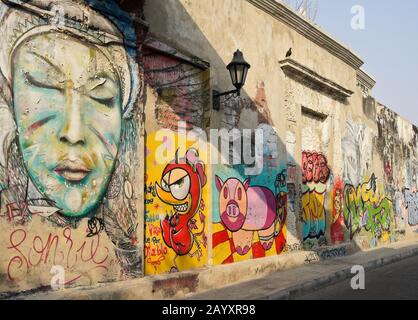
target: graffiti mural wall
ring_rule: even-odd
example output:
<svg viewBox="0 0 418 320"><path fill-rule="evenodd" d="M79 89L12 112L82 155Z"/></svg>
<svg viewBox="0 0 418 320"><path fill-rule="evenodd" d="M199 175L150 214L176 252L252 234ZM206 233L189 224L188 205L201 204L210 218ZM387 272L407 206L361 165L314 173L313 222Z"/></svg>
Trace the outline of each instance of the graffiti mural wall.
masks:
<svg viewBox="0 0 418 320"><path fill-rule="evenodd" d="M418 225L418 194L417 192L413 192L408 189L404 189L404 201L405 199L404 205L408 215L408 223L410 226L414 226Z"/></svg>
<svg viewBox="0 0 418 320"><path fill-rule="evenodd" d="M65 273L65 285L90 285L97 282L140 276L142 272L142 248L138 246L142 231L138 227L137 186L140 173L138 104L137 99L141 91L140 70L138 65L136 32L128 14L120 9L114 2L81 1L0 1L0 28L2 36L0 51L0 117L1 129L0 172L1 212L0 229L0 271L2 275L1 290L21 290L50 284L52 266L59 266ZM83 20L88 10L89 16L88 24Z"/></svg>
<svg viewBox="0 0 418 320"><path fill-rule="evenodd" d="M387 243L394 240L391 232L393 229L393 208L392 201L388 198L379 194L376 177L374 173L368 181L356 187L346 183L344 190L344 218L345 224L350 232L350 238L353 239L355 235L365 231L368 243L372 247L376 247L380 242Z"/></svg>
<svg viewBox="0 0 418 320"><path fill-rule="evenodd" d="M287 191L285 170L278 172L275 179L268 174L256 177L247 177L240 168L234 170L218 167L215 171L215 188L212 192L216 194L216 198L213 198L214 213L213 218L213 243L215 264L225 264L255 258L259 258L279 254L284 250L286 242L285 237L285 226L287 210Z"/></svg>
<svg viewBox="0 0 418 320"><path fill-rule="evenodd" d="M331 193L332 167L329 161L330 150L329 146L330 122L329 118L315 110L306 108L302 110L302 119L303 129L301 133L302 138L301 143L301 163L300 167L301 175L301 197L302 203L300 220L302 225L302 239L304 248L309 249L315 248L327 245L330 231L329 224L330 218L332 213L329 210L329 201Z"/></svg>
<svg viewBox="0 0 418 320"><path fill-rule="evenodd" d="M216 195L213 199L213 252L215 264L224 264L280 254L284 250L286 243L285 237L286 233L285 225L287 210L287 195L285 171L278 173L275 180L269 175L254 177L248 177L239 169L227 169L223 167L216 167L214 187L212 193Z"/></svg>
<svg viewBox="0 0 418 320"><path fill-rule="evenodd" d="M359 184L365 176L370 172L372 165L372 158L373 150L370 146L373 142L371 131L366 125L349 120L346 124L346 134L342 140L342 147L344 163L344 179L345 181L355 185Z"/></svg>
<svg viewBox="0 0 418 320"><path fill-rule="evenodd" d="M145 268L146 274L155 274L182 271L202 266L207 264L207 252L208 246L207 229L208 213L210 209L210 191L208 178L209 174L205 163L202 159L204 150L199 150L192 148L185 150L177 149L177 141L169 138L164 139L163 144L168 146L167 150L173 150L172 146L176 148L175 152L170 153L172 160L166 164L159 164L155 151L162 143L151 144L154 138L150 135L147 139L147 168L153 169L147 170L145 184L146 203L145 208Z"/></svg>
<svg viewBox="0 0 418 320"><path fill-rule="evenodd" d="M344 246L351 242L363 249L377 247L418 233L418 128L369 97L367 106L353 105L361 99L342 98L331 93L342 89L326 81L319 86L307 85L310 77L298 80L286 75L294 67L282 66L285 78L271 79L271 63L256 61L255 50L248 50L253 66L240 96L231 94L220 97L220 107L211 105L213 91L231 82L223 65L226 48L215 48L216 36L205 54L193 47L206 37L194 38L198 32L182 43L163 32L147 32L149 25L143 21L141 1L61 0L0 0L0 188L0 293L13 293L48 287L56 274L64 286L85 286L158 274L180 272L210 265L220 265L279 255L293 251L330 249L321 247L336 246L328 252L346 252ZM140 8L141 14L125 11L117 5ZM229 163L211 161L214 152ZM262 158L252 157L257 149L261 150ZM217 130L217 141L211 139L212 130ZM204 56L207 62L193 56L193 52ZM328 68L319 65L313 75ZM162 27L156 23L153 30Z"/></svg>
<svg viewBox="0 0 418 320"><path fill-rule="evenodd" d="M144 57L145 80L149 90L147 117L148 118L145 155L146 159L145 192L145 274L157 274L182 271L207 265L208 259L208 215L211 207L210 194L210 168L207 164L207 143L195 143L189 139L191 130L205 128L208 123L206 109L209 105L209 73L207 67L193 65L188 58L161 42L150 39L145 42ZM179 134L179 128L185 130Z"/></svg>
<svg viewBox="0 0 418 320"><path fill-rule="evenodd" d="M331 172L326 157L321 153L308 151L304 151L302 155L302 172L303 194L302 198L303 216L303 221L304 225L303 230L303 240L307 246L313 246L316 244L323 245L326 241L325 237L326 219L325 200L326 196L327 184Z"/></svg>
<svg viewBox="0 0 418 320"><path fill-rule="evenodd" d="M212 234L213 257L214 264L225 264L277 255L282 253L286 247L286 222L288 206L287 166L279 164L284 155L281 155L280 142L277 132L272 125L271 114L267 103L264 83L260 82L257 87L256 98L252 100L248 98L238 99L234 103L243 107L233 109L241 111L236 116L236 121L231 121L230 128L234 128L247 117L251 119L251 123L258 123L257 129L263 133L263 165L258 173L254 175L247 175L248 165L212 165L213 171L212 195L213 215ZM228 103L225 108L225 115L229 113L234 104ZM244 148L254 149L256 143L261 143L253 140L250 146Z"/></svg>
<svg viewBox="0 0 418 320"><path fill-rule="evenodd" d="M331 197L331 238L332 244L336 245L344 242L347 238L345 235L344 219L343 214L344 203L343 202L343 185L344 187L343 179L337 176L334 180L334 188Z"/></svg>

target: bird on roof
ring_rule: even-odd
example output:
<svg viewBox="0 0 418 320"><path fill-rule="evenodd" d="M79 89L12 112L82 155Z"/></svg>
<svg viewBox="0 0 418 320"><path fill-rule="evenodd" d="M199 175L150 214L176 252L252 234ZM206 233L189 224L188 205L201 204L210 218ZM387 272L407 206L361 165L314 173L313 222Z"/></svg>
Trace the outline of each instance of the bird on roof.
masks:
<svg viewBox="0 0 418 320"><path fill-rule="evenodd" d="M286 58L290 57L292 54L292 48L291 48L287 51L286 56Z"/></svg>

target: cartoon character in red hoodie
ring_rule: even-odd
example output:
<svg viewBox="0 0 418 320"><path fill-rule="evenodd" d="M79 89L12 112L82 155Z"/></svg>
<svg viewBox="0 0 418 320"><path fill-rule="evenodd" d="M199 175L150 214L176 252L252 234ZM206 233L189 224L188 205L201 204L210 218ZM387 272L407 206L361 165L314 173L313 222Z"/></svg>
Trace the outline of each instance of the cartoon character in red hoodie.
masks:
<svg viewBox="0 0 418 320"><path fill-rule="evenodd" d="M189 149L183 158L179 158L177 150L175 159L167 165L162 174L161 184L156 183L156 189L158 197L165 203L171 205L174 210L173 214L167 216L161 223L163 238L167 246L173 249L178 256L183 256L189 254L192 249L195 239L196 234L192 232L196 228L194 216L200 211L202 203L202 189L205 185L207 181L204 164L199 158L198 150L193 149ZM201 233L203 234L204 227Z"/></svg>

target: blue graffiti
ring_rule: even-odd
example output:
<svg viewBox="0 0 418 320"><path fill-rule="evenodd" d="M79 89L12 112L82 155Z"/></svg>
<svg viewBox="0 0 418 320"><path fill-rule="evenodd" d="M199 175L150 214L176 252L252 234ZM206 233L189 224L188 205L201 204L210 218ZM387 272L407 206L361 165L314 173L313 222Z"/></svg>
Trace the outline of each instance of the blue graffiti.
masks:
<svg viewBox="0 0 418 320"><path fill-rule="evenodd" d="M409 225L413 226L418 225L418 194L417 192L413 192L408 189L405 189L404 194L405 200L405 204L408 214L408 221Z"/></svg>

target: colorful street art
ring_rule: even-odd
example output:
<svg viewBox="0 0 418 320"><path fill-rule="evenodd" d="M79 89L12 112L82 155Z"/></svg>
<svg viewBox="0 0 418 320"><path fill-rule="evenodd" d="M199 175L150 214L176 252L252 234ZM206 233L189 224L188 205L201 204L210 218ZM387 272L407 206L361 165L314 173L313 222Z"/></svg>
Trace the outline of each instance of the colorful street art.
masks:
<svg viewBox="0 0 418 320"><path fill-rule="evenodd" d="M350 233L350 239L352 239L363 230L371 233L371 246L376 246L379 240L385 241L389 241L390 233L393 222L393 205L391 200L384 196L380 195L377 189L377 179L374 173L368 181L356 187L347 183L344 188L344 222Z"/></svg>
<svg viewBox="0 0 418 320"><path fill-rule="evenodd" d="M303 227L303 241L312 240L319 240L325 236L326 219L325 204L325 191L310 190L305 192L302 197L303 215L304 226Z"/></svg>
<svg viewBox="0 0 418 320"><path fill-rule="evenodd" d="M272 191L266 188L257 186L250 187L250 178L242 182L235 178L231 178L224 182L216 175L216 185L220 195L220 203L221 221L228 230L232 232L235 249L239 255L245 255L250 251L254 232L258 232L258 236L263 247L267 252L272 246L276 228L276 224L281 222L276 219L278 209L275 197Z"/></svg>
<svg viewBox="0 0 418 320"><path fill-rule="evenodd" d="M156 151L162 144L155 139L155 135L149 135L147 139L147 151L146 155L147 165L145 187L145 217L146 223L145 238L145 274L156 274L182 271L205 265L207 261L207 217L210 206L210 193L208 189L208 175L207 168L197 149L191 147L187 150L177 149L172 155L173 160L165 164L160 164L157 160L158 155ZM178 140L172 141L166 137L162 145L167 146L167 150L173 150L178 144Z"/></svg>
<svg viewBox="0 0 418 320"><path fill-rule="evenodd" d="M418 131L417 127L382 105L378 104L376 108L376 120L378 131L378 137L373 148L383 164L384 182L384 189L387 195L393 200L396 230L402 230L402 234L409 230L415 232L417 228L417 224L415 204L415 192L417 188L417 177L418 167L417 163Z"/></svg>
<svg viewBox="0 0 418 320"><path fill-rule="evenodd" d="M161 201L173 207L174 214L170 216L167 215L161 224L164 241L168 247L172 248L177 255L187 255L191 250L195 240L195 236L192 232L192 228L195 228L195 221L192 220L204 204L202 200L202 189L205 185L207 180L203 162L199 160L199 155L196 149L191 149L186 152L185 158L180 158L176 153L176 159L165 168L162 175L161 186L156 182L156 192ZM204 219L201 215L201 222L204 223ZM197 235L203 235L203 231Z"/></svg>
<svg viewBox="0 0 418 320"><path fill-rule="evenodd" d="M342 140L342 147L344 163L344 180L354 185L358 185L371 168L372 160L372 148L369 146L373 143L373 138L371 134L371 130L365 125L350 120L346 124L346 134Z"/></svg>
<svg viewBox="0 0 418 320"><path fill-rule="evenodd" d="M221 110L213 110L211 103L212 84L209 64L193 56L188 56L151 35L145 36L143 21L120 8L125 1L71 0L0 0L0 211L0 294L36 290L51 285L51 267L62 266L65 272L65 286L90 286L100 283L132 279L147 275L180 272L205 266L227 264L313 248L319 252L306 256L307 263L346 255L345 247L317 248L356 240L363 247L373 247L396 240L399 233L418 232L418 129L380 104L370 113L366 123L351 120L350 111L340 117L325 111L320 98L315 106L294 108L304 100L291 90L284 97L274 95L275 106L283 98L285 110L269 110L267 88L274 88L275 82L253 78L249 83L256 84L254 97L227 95L221 97ZM254 158L254 166L261 171L251 177L246 164L210 164L208 142L198 144L178 132L183 123L186 136L195 128L204 132L221 127L241 133L245 127L262 131L263 143L254 135L250 143L237 146L221 133L219 138L240 151L254 151L258 146L263 152L263 165L257 168L259 158ZM245 152L235 157L229 148L229 157L242 162ZM174 46L185 47L172 39L165 39ZM166 129L175 134L161 137L161 132ZM335 100L331 105L336 111L341 107ZM140 0L129 3L138 9ZM337 132L342 128L346 128L342 138ZM372 171L382 176L381 182ZM281 119L281 111L288 112ZM302 150L302 161L297 160Z"/></svg>
<svg viewBox="0 0 418 320"><path fill-rule="evenodd" d="M143 56L143 60L145 80L146 85L151 88L156 99L155 103L149 111L149 117L155 118L147 120L150 124L155 119L158 128L165 128L173 130L177 130L179 121L186 122L189 129L192 127L205 128L209 125L210 117L210 72L208 66L203 65L203 61L198 67L190 62L193 60L188 58L167 45L151 38L144 42ZM198 61L194 58L194 62Z"/></svg>
<svg viewBox="0 0 418 320"><path fill-rule="evenodd" d="M138 225L136 200L138 196L135 186L139 178L139 115L138 99L141 89L141 73L138 65L136 32L130 14L123 11L112 1L35 1L1 0L0 5L0 31L2 35L0 50L0 118L1 128L0 155L1 228L1 257L0 273L9 275L9 279L23 288L50 284L40 275L41 281L27 279L31 284L18 281L13 270L18 264L24 275L30 273L32 279L36 279L38 274L49 275L50 267L62 261L72 286L81 277L88 278L100 268L107 271L96 279L102 281L141 276L142 272L142 258L138 240L142 233ZM32 246L39 254L39 260L35 261L24 252ZM86 246L91 246L90 259L84 251ZM90 18L88 25L83 23L87 10ZM57 259L64 252L68 252L67 259ZM39 248L46 248L41 255ZM76 254L74 248L81 248Z"/></svg>
<svg viewBox="0 0 418 320"><path fill-rule="evenodd" d="M325 232L326 226L326 218L325 203L327 184L331 171L328 165L327 158L322 153L307 151L302 152L302 193L302 207L303 211L302 215L303 227L303 240L306 247L320 246L326 244Z"/></svg>
<svg viewBox="0 0 418 320"><path fill-rule="evenodd" d="M213 261L215 265L231 263L281 254L285 250L287 230L286 224L287 214L287 166L283 166L280 162L284 149L273 122L268 104L264 81L258 81L254 99L241 97L234 99L227 99L224 103L224 113L222 123L228 130L237 129L243 124L243 120L248 121L252 128L255 123L258 130L263 132L263 167L259 166L261 173L247 177L245 165L224 166L220 165L212 165L212 172L213 181L212 188L212 235ZM253 140L251 146L253 151L257 142Z"/></svg>
<svg viewBox="0 0 418 320"><path fill-rule="evenodd" d="M401 149L402 145L401 140L398 133L398 123L399 119L395 112L386 108L382 108L377 114L376 120L378 127L378 138L376 144L377 153L380 157L383 162L383 166L385 175L385 179L386 183L390 184L394 184L394 169L395 171L394 165L398 162L395 158L397 154L403 154Z"/></svg>
<svg viewBox="0 0 418 320"><path fill-rule="evenodd" d="M207 159L206 151L192 146L192 141L187 141L187 134L191 129L206 128L209 123L210 108L209 69L204 63L186 56L166 44L149 37L144 43L143 56L145 83L151 91L152 98L147 115L146 161L145 204L145 274L155 274L182 271L207 265L207 217L211 206L208 167L202 159ZM160 163L157 152L161 146L166 146L169 157L167 161ZM156 133L160 130L170 130L173 135L166 136L162 142L156 140ZM178 134L179 123L184 123L184 134ZM178 151L183 138L189 149L183 150L183 144Z"/></svg>
<svg viewBox="0 0 418 320"><path fill-rule="evenodd" d="M326 184L330 176L331 171L329 167L328 168L328 163L326 158L323 154L316 152L304 151L302 154L302 180L303 184L314 183L318 184L319 183Z"/></svg>
<svg viewBox="0 0 418 320"><path fill-rule="evenodd" d="M408 223L410 226L414 226L418 225L418 194L417 192L413 192L409 189L405 189L404 191L405 205L405 209L407 210L408 216Z"/></svg>
<svg viewBox="0 0 418 320"><path fill-rule="evenodd" d="M220 222L213 224L213 247L215 264L224 264L246 260L252 258L259 258L279 254L285 249L286 242L285 237L285 226L287 211L287 201L286 170L282 170L274 180L276 194L269 188L251 182L252 178L241 179L241 175L231 176L225 179L215 173L215 183L218 201L214 201L214 208L219 216L214 215L213 219ZM256 182L259 178L253 177Z"/></svg>
<svg viewBox="0 0 418 320"><path fill-rule="evenodd" d="M334 180L334 187L331 198L331 240L334 245L341 243L345 241L345 232L343 210L343 188L344 184L342 178L338 177Z"/></svg>
<svg viewBox="0 0 418 320"><path fill-rule="evenodd" d="M277 219L276 224L279 223L281 229L285 226L288 216L288 205L290 209L294 209L294 201L292 205L292 195L295 191L291 188L291 184L287 184L287 170L283 169L276 177L275 185L275 189L277 212ZM276 229L275 236L277 236L277 227ZM288 196L291 199L288 202Z"/></svg>

